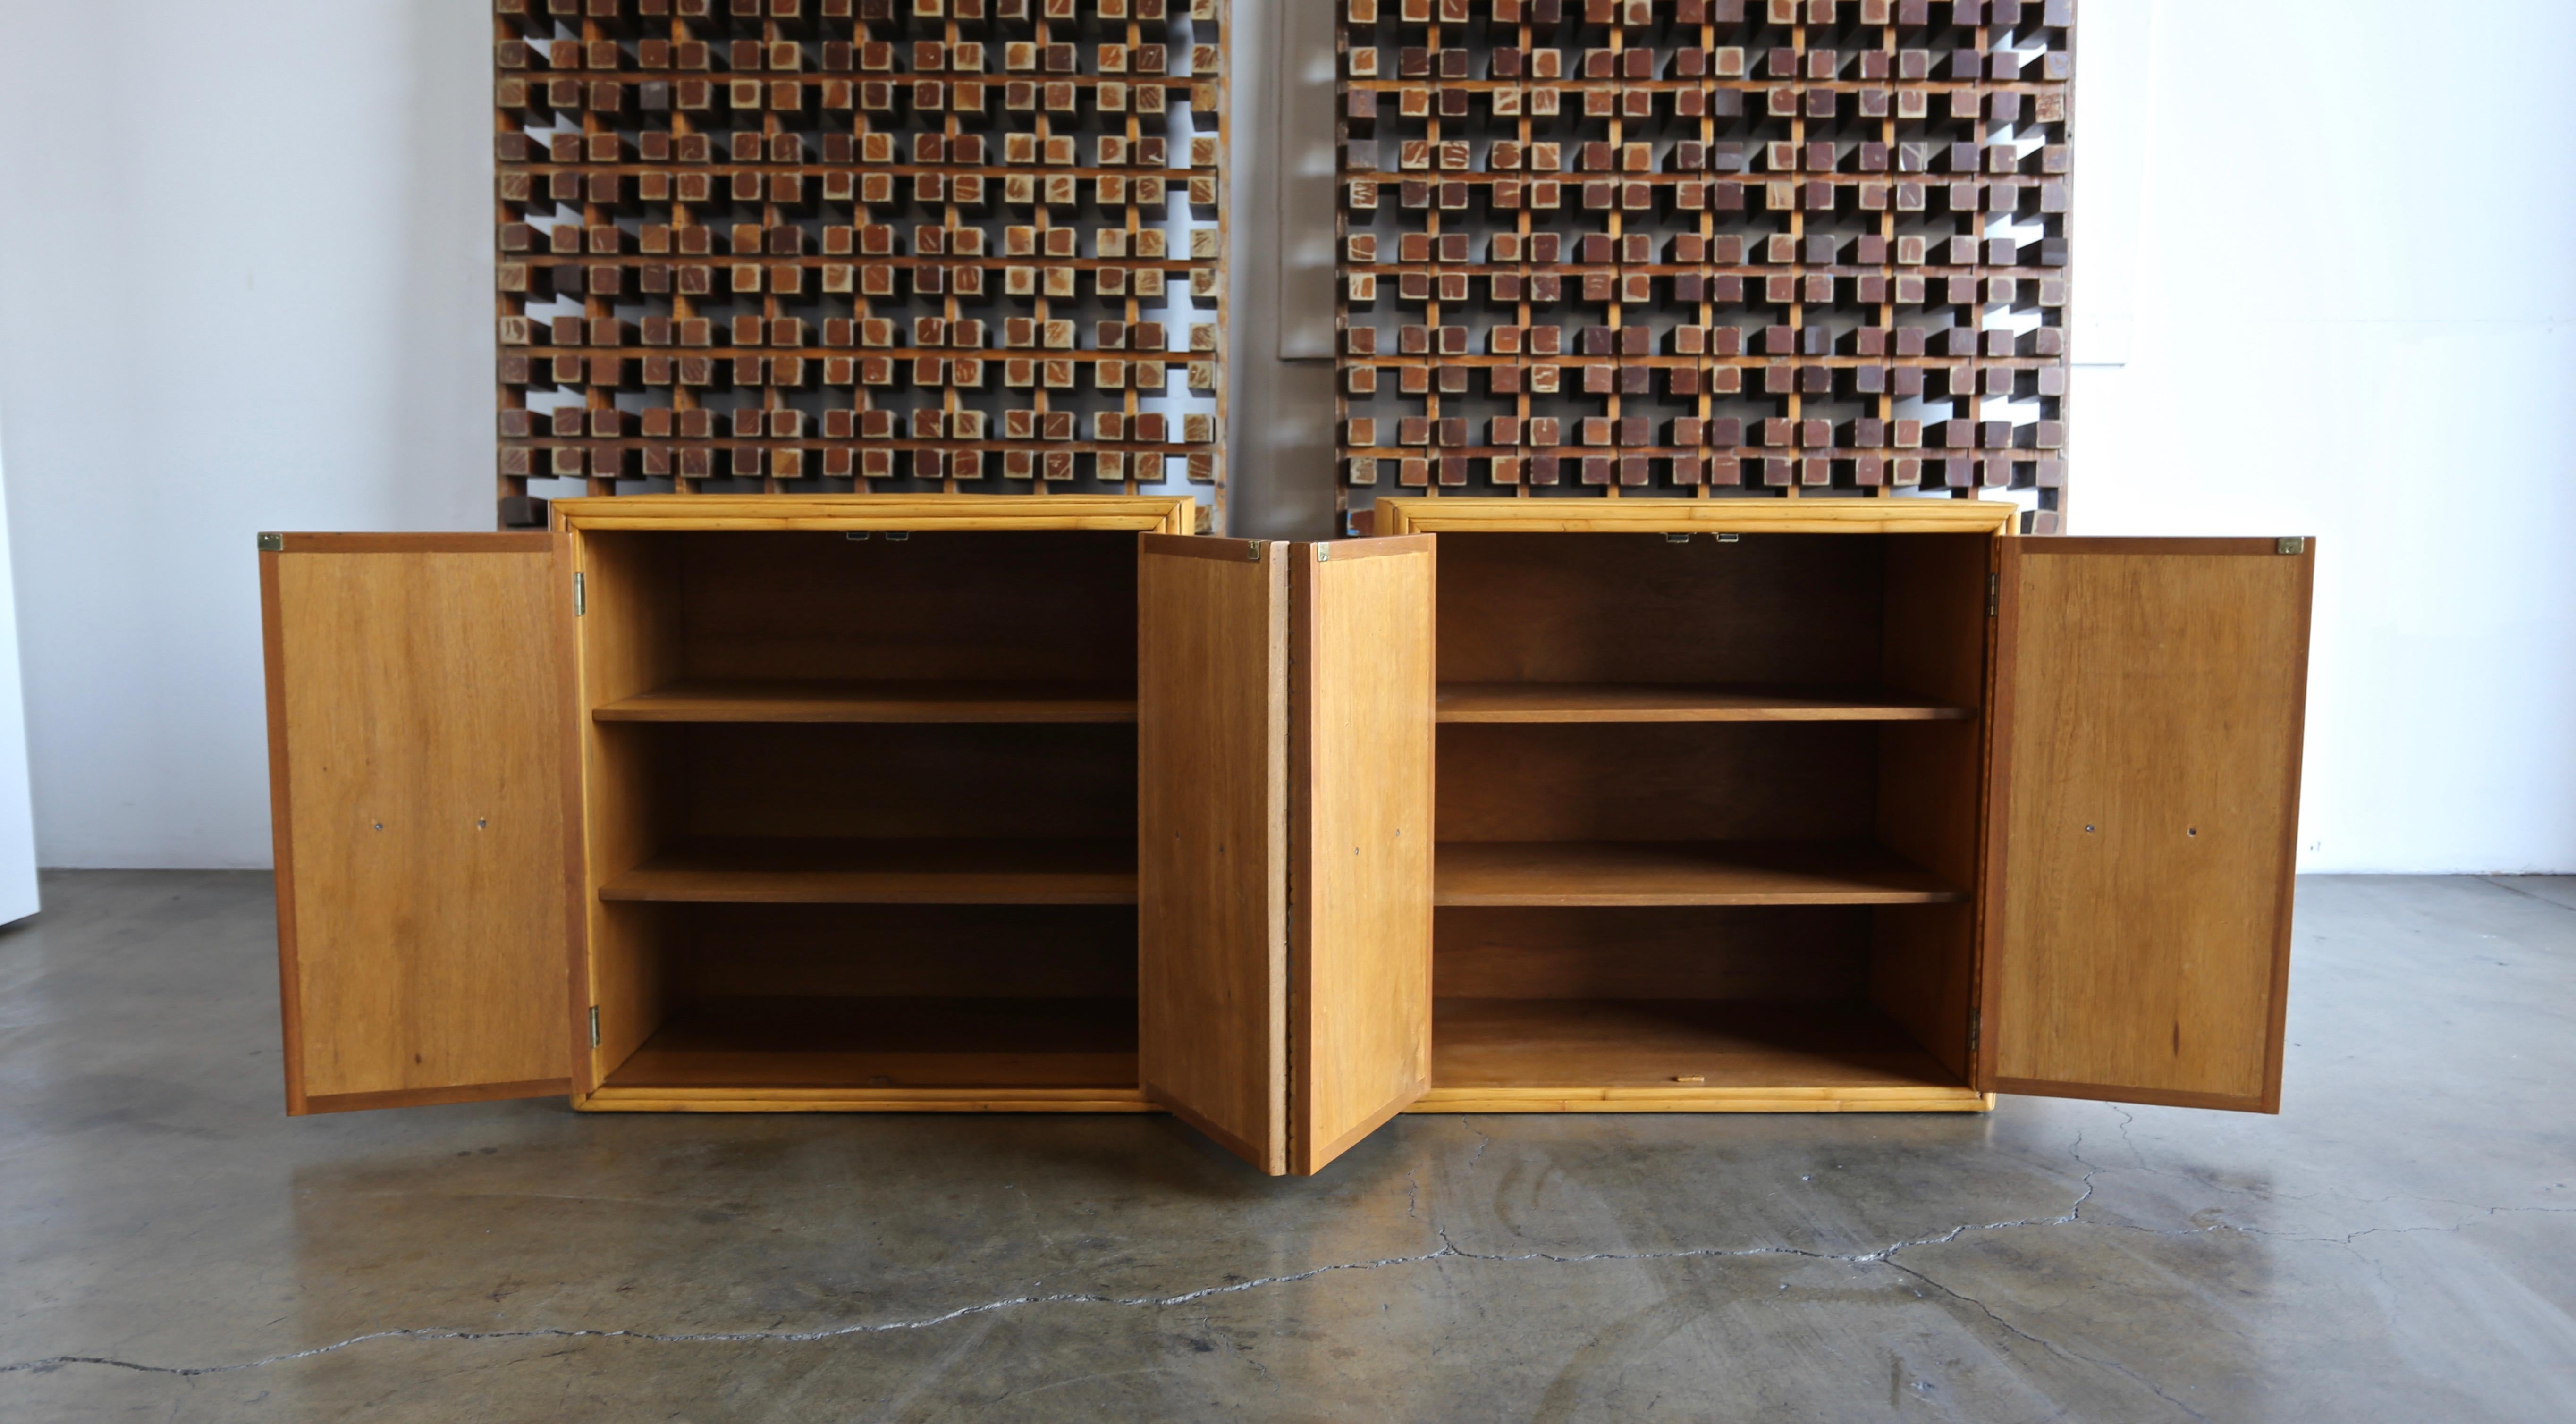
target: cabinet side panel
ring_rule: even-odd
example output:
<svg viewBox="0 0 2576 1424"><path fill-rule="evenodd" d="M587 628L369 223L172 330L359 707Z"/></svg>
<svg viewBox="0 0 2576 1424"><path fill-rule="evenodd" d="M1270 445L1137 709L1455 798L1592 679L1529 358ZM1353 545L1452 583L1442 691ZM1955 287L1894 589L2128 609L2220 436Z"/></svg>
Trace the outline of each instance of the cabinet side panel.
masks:
<svg viewBox="0 0 2576 1424"><path fill-rule="evenodd" d="M1285 1172L1287 1144L1287 649L1285 545L1147 535L1139 562L1139 1063L1145 1092L1265 1172Z"/></svg>
<svg viewBox="0 0 2576 1424"><path fill-rule="evenodd" d="M576 1016L583 1026L577 1042L588 1044L583 1086L593 1087L627 1059L661 1025L666 1007L665 927L655 906L605 904L597 889L649 857L671 820L668 759L677 729L594 721L591 709L665 685L683 674L681 610L687 601L680 556L683 534L576 533L574 558L586 582L583 613L574 622L579 649L580 685L576 712L583 749L584 799L579 811L585 825L582 899L588 962ZM598 1008L595 1044L588 1023L590 1007Z"/></svg>
<svg viewBox="0 0 2576 1424"><path fill-rule="evenodd" d="M1294 1171L1313 1173L1428 1090L1430 1070L1434 719L1434 563L1429 536L1299 548L1293 578L1295 738L1299 795L1294 862Z"/></svg>
<svg viewBox="0 0 2576 1424"><path fill-rule="evenodd" d="M1989 617L1987 613L1992 539L1991 535L1895 535L1887 538L1882 680L1891 689L1979 709L1973 721L1887 725L1879 729L1877 833L1881 842L1961 888L1980 885L1984 788L1983 731ZM1975 1004L1976 906L1965 904L1881 910L1875 918L1871 998L1944 1065L1965 1079L1970 1073L1970 1020Z"/></svg>
<svg viewBox="0 0 2576 1424"><path fill-rule="evenodd" d="M2196 1106L2277 1110L2312 551L2282 555L2270 540L2104 540L2012 541L2003 581L2018 622L2008 669L2016 723L2000 793L2005 881L1985 978L1996 1089Z"/></svg>
<svg viewBox="0 0 2576 1424"><path fill-rule="evenodd" d="M303 1106L317 1110L567 1090L564 744L554 559L541 552L290 552L276 557L277 743L285 763L286 889L294 947L288 989Z"/></svg>
<svg viewBox="0 0 2576 1424"><path fill-rule="evenodd" d="M264 550L259 556L266 711L272 814L273 870L279 957L282 1053L286 1108L291 1116L309 1112L303 1084L300 976L296 938L290 757L287 731L279 552Z"/></svg>

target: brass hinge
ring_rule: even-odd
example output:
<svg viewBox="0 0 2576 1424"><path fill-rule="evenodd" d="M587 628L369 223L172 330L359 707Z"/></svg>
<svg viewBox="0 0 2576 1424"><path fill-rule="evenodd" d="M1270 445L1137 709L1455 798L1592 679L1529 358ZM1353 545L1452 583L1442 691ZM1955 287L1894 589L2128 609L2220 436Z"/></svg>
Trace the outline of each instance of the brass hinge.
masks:
<svg viewBox="0 0 2576 1424"><path fill-rule="evenodd" d="M1996 572L1989 572L1986 607L1987 617L1998 617L1999 603L2000 574Z"/></svg>
<svg viewBox="0 0 2576 1424"><path fill-rule="evenodd" d="M262 532L257 535L257 549L262 552L282 552L284 548L284 533Z"/></svg>
<svg viewBox="0 0 2576 1424"><path fill-rule="evenodd" d="M1246 541L1247 561L1257 563L1261 560L1261 544L1259 540Z"/></svg>
<svg viewBox="0 0 2576 1424"><path fill-rule="evenodd" d="M2283 555L2299 555L2304 553L2305 539L2300 536L2280 537L2275 544L2277 553Z"/></svg>
<svg viewBox="0 0 2576 1424"><path fill-rule="evenodd" d="M1969 1017L1967 1037L1967 1052L1973 1056L1978 1050L1981 1042L1982 1016L1982 1008L1972 1008Z"/></svg>
<svg viewBox="0 0 2576 1424"><path fill-rule="evenodd" d="M1325 562L1330 560L1330 545L1318 543L1315 547L1315 558L1317 562Z"/></svg>
<svg viewBox="0 0 2576 1424"><path fill-rule="evenodd" d="M600 1021L599 1009L595 1005L590 1007L588 1013L590 1046L597 1049L601 1044Z"/></svg>
<svg viewBox="0 0 2576 1424"><path fill-rule="evenodd" d="M586 582L584 573L576 571L573 576L574 608L575 615L578 617L586 615Z"/></svg>

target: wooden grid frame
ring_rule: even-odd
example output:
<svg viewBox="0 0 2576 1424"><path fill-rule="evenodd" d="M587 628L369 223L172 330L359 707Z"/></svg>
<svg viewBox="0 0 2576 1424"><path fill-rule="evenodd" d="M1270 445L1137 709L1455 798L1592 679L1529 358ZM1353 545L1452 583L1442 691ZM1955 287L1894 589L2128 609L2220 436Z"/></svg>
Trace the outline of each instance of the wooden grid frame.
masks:
<svg viewBox="0 0 2576 1424"><path fill-rule="evenodd" d="M1222 518L1226 248L1226 0L495 0L499 493L503 524L543 523L531 481L578 479L589 497L645 491L728 493L1210 492Z"/></svg>
<svg viewBox="0 0 2576 1424"><path fill-rule="evenodd" d="M2058 533L2064 516L2073 0L1338 0L1337 437L1343 507L1358 493L1790 498L2027 489L2029 532Z"/></svg>

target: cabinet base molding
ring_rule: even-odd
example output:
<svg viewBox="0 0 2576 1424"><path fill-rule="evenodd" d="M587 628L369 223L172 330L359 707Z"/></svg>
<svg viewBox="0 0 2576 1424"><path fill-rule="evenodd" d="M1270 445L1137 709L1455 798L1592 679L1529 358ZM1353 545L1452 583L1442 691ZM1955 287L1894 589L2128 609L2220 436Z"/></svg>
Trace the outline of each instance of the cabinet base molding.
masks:
<svg viewBox="0 0 2576 1424"><path fill-rule="evenodd" d="M1039 1113L1163 1112L1141 1090L1116 1088L995 1090L985 1089L806 1089L753 1087L696 1089L610 1086L572 1100L576 1110L594 1112L932 1112Z"/></svg>
<svg viewBox="0 0 2576 1424"><path fill-rule="evenodd" d="M1982 1113L2004 1093L2260 1112L2279 1110L2313 540L2016 538L2016 505L1952 499L1381 499L1373 538L1314 544L1199 537L1191 499L1051 496L643 496L560 501L540 535L261 535L287 1109L296 1114L542 1096L598 1113L1167 1113L1264 1174L1315 1174L1400 1113Z"/></svg>
<svg viewBox="0 0 2576 1424"><path fill-rule="evenodd" d="M1993 1110L1997 1098L1965 1088L1765 1087L1724 1088L1552 1087L1517 1089L1435 1087L1402 1111L1413 1114L1585 1112L1704 1113L1977 1112ZM606 1087L573 1100L576 1110L591 1112L837 1112L1158 1113L1169 1111L1139 1090L1031 1090L1002 1093L965 1089L675 1089Z"/></svg>
<svg viewBox="0 0 2576 1424"><path fill-rule="evenodd" d="M1996 1096L1962 1088L1916 1087L1879 1088L1689 1087L1661 1088L1620 1087L1434 1088L1406 1110L1412 1113L1682 1113L1982 1112L1994 1109Z"/></svg>

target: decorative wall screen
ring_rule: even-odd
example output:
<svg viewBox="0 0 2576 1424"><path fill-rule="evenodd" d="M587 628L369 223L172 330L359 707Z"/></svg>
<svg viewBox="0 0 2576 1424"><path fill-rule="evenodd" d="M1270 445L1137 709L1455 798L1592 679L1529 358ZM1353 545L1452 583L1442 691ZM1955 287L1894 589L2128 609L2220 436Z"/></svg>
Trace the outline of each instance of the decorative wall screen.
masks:
<svg viewBox="0 0 2576 1424"><path fill-rule="evenodd" d="M2055 532L2063 516L2072 0L1334 0L1340 5L1340 458L1348 491L1772 496L2026 489L2033 532Z"/></svg>
<svg viewBox="0 0 2576 1424"><path fill-rule="evenodd" d="M1224 0L496 0L500 482L504 523L534 522L533 492L646 490L988 492L1173 492L1220 483L1224 348Z"/></svg>

